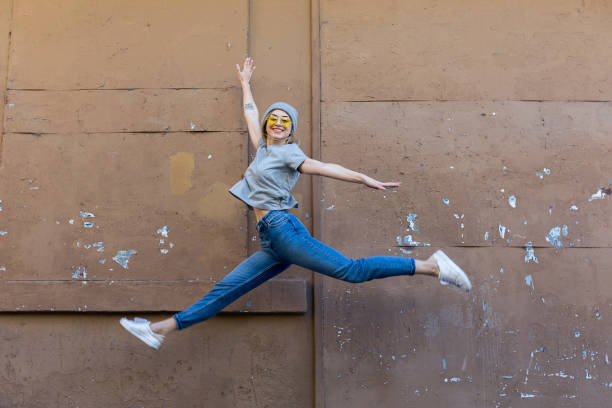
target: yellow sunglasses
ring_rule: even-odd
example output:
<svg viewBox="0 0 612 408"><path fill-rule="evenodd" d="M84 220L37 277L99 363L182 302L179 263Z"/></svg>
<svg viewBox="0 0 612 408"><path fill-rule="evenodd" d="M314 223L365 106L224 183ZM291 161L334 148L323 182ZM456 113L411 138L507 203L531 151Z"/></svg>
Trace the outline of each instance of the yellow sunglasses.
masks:
<svg viewBox="0 0 612 408"><path fill-rule="evenodd" d="M284 128L288 128L291 124L292 123L290 118L288 117L279 117L275 115L271 114L270 114L267 119L267 124L270 126L274 126L278 121L280 118L280 123Z"/></svg>

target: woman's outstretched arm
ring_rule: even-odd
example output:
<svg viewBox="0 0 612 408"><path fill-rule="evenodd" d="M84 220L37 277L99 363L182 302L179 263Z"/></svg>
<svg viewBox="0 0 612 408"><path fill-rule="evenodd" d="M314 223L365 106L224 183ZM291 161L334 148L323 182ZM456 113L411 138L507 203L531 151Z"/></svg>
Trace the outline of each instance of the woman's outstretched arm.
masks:
<svg viewBox="0 0 612 408"><path fill-rule="evenodd" d="M241 71L239 64L236 64L237 73L243 90L243 103L244 115L247 123L250 139L256 150L257 149L258 143L262 136L262 130L259 124L259 113L254 101L250 86L250 79L255 68L252 57L246 57L242 70Z"/></svg>
<svg viewBox="0 0 612 408"><path fill-rule="evenodd" d="M388 188L400 187L401 182L380 182L364 174L353 171L337 164L329 163L324 163L313 159L307 158L300 166L298 170L305 174L319 175L345 181L357 183L361 183L369 187L376 189L385 190Z"/></svg>

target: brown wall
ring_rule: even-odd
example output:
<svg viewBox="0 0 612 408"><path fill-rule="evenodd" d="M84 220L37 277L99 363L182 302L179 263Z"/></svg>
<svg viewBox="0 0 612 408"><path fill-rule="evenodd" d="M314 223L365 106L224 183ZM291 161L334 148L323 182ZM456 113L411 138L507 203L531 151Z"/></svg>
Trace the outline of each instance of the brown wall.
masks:
<svg viewBox="0 0 612 408"><path fill-rule="evenodd" d="M481 1L304 1L156 2L0 1L0 68L3 129L0 146L0 270L0 407L95 406L234 407L370 407L374 406L541 407L606 406L612 392L609 333L612 324L610 198L588 200L601 188L612 193L612 103L612 6L606 1L485 2ZM253 216L226 191L240 177L253 154L241 114L241 95L233 66L248 54L257 61L253 89L260 111L276 100L285 100L300 110L300 145L308 155L365 173L381 180L403 182L396 191L373 191L359 185L303 176L294 191L301 207L293 212L320 239L351 257L378 255L426 257L441 247L471 275L474 290L466 296L422 277L400 277L356 285L330 280L295 267L229 307L225 313L169 339L160 352L147 349L118 326L118 317L134 314L156 320L191 304L259 245ZM545 238L554 227L568 226L558 249ZM112 259L120 250L135 250L126 269ZM528 242L532 244L538 263L526 259ZM428 246L406 245L407 236ZM408 222L409 214L417 214L414 230ZM92 212L95 218L83 219L80 212ZM157 232L168 225L167 239Z"/></svg>
<svg viewBox="0 0 612 408"><path fill-rule="evenodd" d="M336 161L384 180L404 182L396 192L375 192L329 180L322 181L322 239L351 256L382 254L423 257L442 247L469 272L475 289L468 295L458 294L424 278L394 278L355 286L327 279L322 290L329 299L320 318L326 322L323 337L324 372L323 385L325 406L514 407L608 406L612 388L609 335L612 310L610 255L610 199L588 200L602 186L611 190L612 170L609 159L612 149L611 2L599 1L504 2L500 1L382 1L353 1L350 8L338 1L321 1L321 148L323 161ZM555 248L545 238L552 228L567 226L562 248ZM539 262L526 262L526 243L531 242ZM431 246L410 248L404 242L407 235ZM409 214L417 214L414 231L408 221ZM516 196L516 209L509 205L509 196ZM499 225L507 227L502 240Z"/></svg>

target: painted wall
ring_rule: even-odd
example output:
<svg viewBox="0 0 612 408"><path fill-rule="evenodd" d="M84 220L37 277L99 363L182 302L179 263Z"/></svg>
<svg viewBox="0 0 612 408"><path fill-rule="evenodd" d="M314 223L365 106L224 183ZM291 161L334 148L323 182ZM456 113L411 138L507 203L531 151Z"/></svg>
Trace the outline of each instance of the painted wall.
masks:
<svg viewBox="0 0 612 408"><path fill-rule="evenodd" d="M3 127L0 163L0 284L3 294L0 303L0 407L127 407L193 407L312 406L313 379L312 309L309 305L310 273L296 268L236 302L217 318L169 338L159 352L147 348L118 325L120 316L143 316L155 321L194 303L231 269L259 247L247 209L227 192L247 168L250 153L235 65L251 54L258 66L253 86L260 110L279 96L301 108L304 150L309 152L310 66L310 3L260 2L142 1L4 1L0 3L0 48ZM310 208L310 187L302 181L296 192L304 205L298 213L303 218ZM277 25L276 11L292 18Z"/></svg>
<svg viewBox="0 0 612 408"><path fill-rule="evenodd" d="M397 191L377 192L328 180L322 182L322 238L350 256L384 254L425 258L441 247L471 275L474 288L470 294L456 293L427 278L394 278L356 286L327 280L321 291L329 299L322 314L324 369L323 385L325 406L498 407L541 407L608 406L612 391L610 329L612 320L610 226L612 182L612 112L611 41L612 6L606 1L485 2L481 1L354 1L348 9L341 1L321 1L321 148L323 161L337 161L382 180L403 182Z"/></svg>
<svg viewBox="0 0 612 408"><path fill-rule="evenodd" d="M571 0L538 2L428 1L305 1L153 2L0 0L0 86L3 128L0 147L0 406L294 407L432 407L543 407L606 406L612 392L609 334L612 323L610 210L612 190L612 77L611 3L604 1ZM133 314L157 320L194 302L232 268L259 247L253 215L225 191L240 178L254 152L248 142L234 65L253 55L257 68L252 86L260 110L280 99L300 109L300 145L307 154L389 181L403 181L396 191L373 191L359 185L302 176L294 193L301 207L293 212L323 241L352 257L386 254L424 258L441 247L469 272L475 289L464 295L423 277L400 277L354 285L323 278L296 267L227 308L225 313L169 339L159 353L140 344L117 324L120 316Z"/></svg>

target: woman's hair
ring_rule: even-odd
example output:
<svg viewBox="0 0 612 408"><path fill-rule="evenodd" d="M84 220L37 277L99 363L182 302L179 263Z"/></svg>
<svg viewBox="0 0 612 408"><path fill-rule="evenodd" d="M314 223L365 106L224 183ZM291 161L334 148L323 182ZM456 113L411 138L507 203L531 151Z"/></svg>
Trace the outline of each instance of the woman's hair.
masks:
<svg viewBox="0 0 612 408"><path fill-rule="evenodd" d="M269 106L264 114L262 118L262 135L267 144L266 122L271 111L278 109L283 111L287 113L291 119L292 125L292 129L291 133L288 138L287 143L289 144L293 143L297 143L296 133L298 122L298 113L296 109L292 106L284 102L276 102Z"/></svg>

